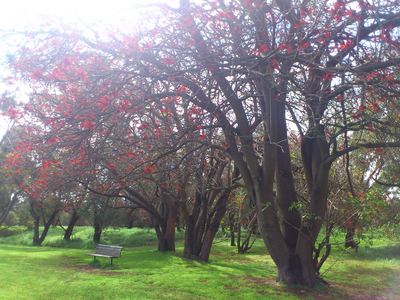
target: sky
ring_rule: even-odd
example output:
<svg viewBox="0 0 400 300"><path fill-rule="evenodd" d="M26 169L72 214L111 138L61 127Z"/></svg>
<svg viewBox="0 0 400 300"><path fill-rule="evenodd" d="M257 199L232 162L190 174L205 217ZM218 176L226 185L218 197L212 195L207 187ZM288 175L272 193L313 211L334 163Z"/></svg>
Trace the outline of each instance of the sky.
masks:
<svg viewBox="0 0 400 300"><path fill-rule="evenodd" d="M25 30L33 25L41 24L50 18L54 20L61 20L68 23L76 23L98 29L103 26L117 26L124 24L133 24L143 22L143 9L150 9L152 5L160 3L165 3L176 8L179 4L179 0L73 0L9 0L3 2L0 11L0 62L3 62L6 54L12 51L13 45L7 45L4 42L4 37L10 31L16 31ZM5 118L0 116L0 139L3 135L9 126L9 121ZM0 81L0 95L8 87ZM1 76L7 71L0 67Z"/></svg>

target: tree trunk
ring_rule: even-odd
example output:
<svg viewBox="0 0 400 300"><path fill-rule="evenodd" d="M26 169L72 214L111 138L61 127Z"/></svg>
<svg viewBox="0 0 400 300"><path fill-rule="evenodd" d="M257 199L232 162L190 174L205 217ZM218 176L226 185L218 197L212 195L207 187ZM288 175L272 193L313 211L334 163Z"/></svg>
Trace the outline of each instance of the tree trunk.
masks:
<svg viewBox="0 0 400 300"><path fill-rule="evenodd" d="M193 215L188 215L187 218L186 223L186 227L184 239L184 257L190 259L191 259L194 252L195 252L194 245L194 220Z"/></svg>
<svg viewBox="0 0 400 300"><path fill-rule="evenodd" d="M253 242L250 243L251 238L253 234L256 234L256 215L255 213L247 225L247 234L243 241L241 239L241 223L239 218L238 231L238 245L237 249L239 254L243 254L249 251L251 248L255 240L255 238L254 237Z"/></svg>
<svg viewBox="0 0 400 300"><path fill-rule="evenodd" d="M39 246L41 244L40 241L40 235L39 230L40 222L40 218L37 214L37 216L33 216L34 221L33 232L33 245Z"/></svg>
<svg viewBox="0 0 400 300"><path fill-rule="evenodd" d="M18 202L18 196L20 192L15 192L17 193L14 193L6 207L0 215L0 226L4 223L7 218L9 213L17 202Z"/></svg>
<svg viewBox="0 0 400 300"><path fill-rule="evenodd" d="M157 234L158 244L158 250L162 252L175 251L175 236L177 221L178 211L176 203L163 203L164 207L165 222L162 224L156 224L155 229Z"/></svg>
<svg viewBox="0 0 400 300"><path fill-rule="evenodd" d="M54 221L58 215L59 209L55 209L51 214L48 220L44 221L42 234L40 234L40 214L37 213L35 209L35 204L33 200L29 200L30 212L33 219L33 237L32 241L33 245L38 246L40 246L43 242L46 237L51 225ZM43 215L43 220L45 220Z"/></svg>
<svg viewBox="0 0 400 300"><path fill-rule="evenodd" d="M208 202L203 198L200 205L198 201L196 206L202 206L198 212L197 208L193 210L192 214L188 216L186 226L184 252L184 256L189 259L194 259L207 262L209 258L214 238L218 230L227 208L227 202L231 191L225 191L218 199L215 204L213 211L209 213L207 205L203 204ZM203 223L204 221L204 225L200 225ZM204 218L204 220L200 219Z"/></svg>
<svg viewBox="0 0 400 300"><path fill-rule="evenodd" d="M65 231L64 236L64 240L71 240L71 236L75 225L79 218L80 217L75 209L72 212L67 229Z"/></svg>
<svg viewBox="0 0 400 300"><path fill-rule="evenodd" d="M33 200L30 200L30 212L32 217L34 221L33 238L33 245L40 246L46 238L48 231L50 227L53 223L56 218L59 211L58 209L55 209L50 216L48 220L43 223L44 228L41 234L40 233L40 214L39 214L35 211L34 202Z"/></svg>
<svg viewBox="0 0 400 300"><path fill-rule="evenodd" d="M230 246L236 246L235 241L235 234L234 225L232 226L230 226Z"/></svg>
<svg viewBox="0 0 400 300"><path fill-rule="evenodd" d="M355 239L355 234L357 221L357 217L355 216L351 216L346 222L345 227L346 227L345 246L347 248L351 248L356 250L357 252L358 248L358 244Z"/></svg>
<svg viewBox="0 0 400 300"><path fill-rule="evenodd" d="M230 213L228 218L229 222L230 238L230 246L236 246L235 241L235 228L234 217L234 213Z"/></svg>
<svg viewBox="0 0 400 300"><path fill-rule="evenodd" d="M94 243L98 244L98 242L99 244L101 239L102 229L103 229L101 224L99 223L101 222L95 222L94 225L94 232L93 239Z"/></svg>
<svg viewBox="0 0 400 300"><path fill-rule="evenodd" d="M44 225L44 228L40 236L39 242L41 243L38 245L41 245L45 239L49 230L51 225L54 224L54 220L55 221L59 211L57 208L51 215L47 221Z"/></svg>
<svg viewBox="0 0 400 300"><path fill-rule="evenodd" d="M133 228L133 223L134 221L132 217L132 214L135 209L136 208L131 208L127 214L126 217L126 227L130 229Z"/></svg>

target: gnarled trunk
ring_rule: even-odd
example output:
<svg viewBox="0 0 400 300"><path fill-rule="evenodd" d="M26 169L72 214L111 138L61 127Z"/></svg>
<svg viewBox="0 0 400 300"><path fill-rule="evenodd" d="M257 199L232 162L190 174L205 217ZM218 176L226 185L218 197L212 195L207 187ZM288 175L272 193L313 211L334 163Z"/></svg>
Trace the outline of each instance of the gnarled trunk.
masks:
<svg viewBox="0 0 400 300"><path fill-rule="evenodd" d="M325 215L328 192L328 178L330 165L324 161L328 158L328 148L325 140L322 128L318 127L303 139L302 153L308 188L310 203L307 213L307 217L300 220L299 212L293 206L296 202L296 195L290 162L290 153L287 146L283 145L283 151L270 143L265 144L265 157L277 157L277 159L265 159L261 175L256 169L252 174L253 178L245 183L257 207L257 218L259 231L277 267L278 273L277 280L287 284L297 284L309 286L314 286L319 280L316 263L313 258L313 249ZM283 132L276 135L281 140L285 140ZM274 183L276 183L276 194L274 190ZM275 109L275 116L279 115Z"/></svg>

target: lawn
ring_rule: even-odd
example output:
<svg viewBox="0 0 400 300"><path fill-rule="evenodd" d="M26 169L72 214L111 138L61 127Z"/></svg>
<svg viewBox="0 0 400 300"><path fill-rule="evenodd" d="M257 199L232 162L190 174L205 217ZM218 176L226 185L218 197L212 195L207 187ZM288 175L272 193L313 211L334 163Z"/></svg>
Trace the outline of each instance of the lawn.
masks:
<svg viewBox="0 0 400 300"><path fill-rule="evenodd" d="M378 234L364 242L357 254L351 251L344 252L340 247L335 247L331 258L326 264L324 278L330 283L330 287L321 287L313 291L290 288L277 284L274 279L275 269L261 242L257 242L250 254L238 255L225 239L220 238L216 241L209 264L182 259L182 234L178 235L179 239L177 253L160 253L155 250L155 237L153 232L143 229L109 229L105 232L104 242L124 245L122 257L116 260L114 265L110 266L108 260L101 260L101 264L92 265L93 259L86 254L93 245L90 241L91 228L83 227L78 229L72 242L68 244L61 241L59 229L52 229L44 247L28 246L31 233L27 232L0 239L0 299L400 299L400 244Z"/></svg>

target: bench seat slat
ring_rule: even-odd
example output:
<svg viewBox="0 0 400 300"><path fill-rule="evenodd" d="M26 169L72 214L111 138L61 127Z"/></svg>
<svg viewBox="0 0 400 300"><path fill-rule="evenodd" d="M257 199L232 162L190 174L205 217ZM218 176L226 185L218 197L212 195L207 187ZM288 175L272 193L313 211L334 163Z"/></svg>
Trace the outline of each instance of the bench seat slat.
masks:
<svg viewBox="0 0 400 300"><path fill-rule="evenodd" d="M106 255L94 253L89 253L87 254L91 256L102 257L113 258L117 258L117 256Z"/></svg>

